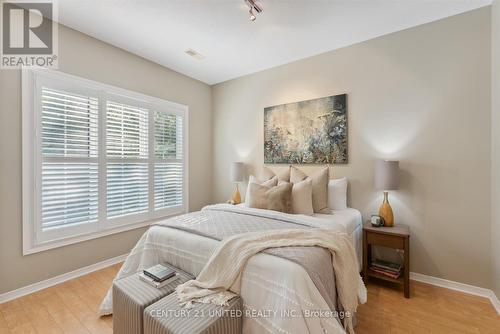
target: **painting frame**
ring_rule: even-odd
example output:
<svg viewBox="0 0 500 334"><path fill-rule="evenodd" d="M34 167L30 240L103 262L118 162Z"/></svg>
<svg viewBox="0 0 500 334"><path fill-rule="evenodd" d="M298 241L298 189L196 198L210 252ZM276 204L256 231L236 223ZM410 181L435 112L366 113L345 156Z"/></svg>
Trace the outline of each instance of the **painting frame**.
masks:
<svg viewBox="0 0 500 334"><path fill-rule="evenodd" d="M348 94L341 94L271 106L264 108L264 164L307 164L311 165L326 164L345 164L349 163L348 134Z"/></svg>

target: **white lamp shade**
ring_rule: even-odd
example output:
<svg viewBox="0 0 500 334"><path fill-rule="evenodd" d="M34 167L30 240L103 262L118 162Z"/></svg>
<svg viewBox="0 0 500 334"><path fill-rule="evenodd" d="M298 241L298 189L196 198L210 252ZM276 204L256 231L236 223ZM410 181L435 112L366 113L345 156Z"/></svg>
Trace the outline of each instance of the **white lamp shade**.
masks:
<svg viewBox="0 0 500 334"><path fill-rule="evenodd" d="M233 162L230 167L230 180L233 182L243 182L245 179L245 167L244 163L240 162Z"/></svg>
<svg viewBox="0 0 500 334"><path fill-rule="evenodd" d="M374 178L375 188L378 190L394 190L398 189L399 185L399 161L377 160L375 164L375 173Z"/></svg>

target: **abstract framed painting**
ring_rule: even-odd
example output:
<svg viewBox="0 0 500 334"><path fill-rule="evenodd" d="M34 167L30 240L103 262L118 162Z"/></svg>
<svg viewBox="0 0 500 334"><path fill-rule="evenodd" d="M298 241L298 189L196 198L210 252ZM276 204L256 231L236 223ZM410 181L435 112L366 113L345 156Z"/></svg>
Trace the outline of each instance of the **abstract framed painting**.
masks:
<svg viewBox="0 0 500 334"><path fill-rule="evenodd" d="M348 131L347 108L347 94L344 94L268 107L264 108L264 162L268 164L346 164L348 160Z"/></svg>

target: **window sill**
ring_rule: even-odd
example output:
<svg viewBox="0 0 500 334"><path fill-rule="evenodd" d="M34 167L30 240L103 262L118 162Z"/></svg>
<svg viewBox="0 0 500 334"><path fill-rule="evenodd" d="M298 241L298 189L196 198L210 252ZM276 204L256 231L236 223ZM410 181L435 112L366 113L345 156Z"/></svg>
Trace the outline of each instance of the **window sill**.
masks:
<svg viewBox="0 0 500 334"><path fill-rule="evenodd" d="M58 248L70 245L103 237L144 227L149 226L154 223L159 221L165 219L185 213L184 211L159 218L152 219L145 221L131 224L119 226L112 228L100 231L76 236L53 241L41 243L35 246L23 245L23 256L37 253L56 248Z"/></svg>

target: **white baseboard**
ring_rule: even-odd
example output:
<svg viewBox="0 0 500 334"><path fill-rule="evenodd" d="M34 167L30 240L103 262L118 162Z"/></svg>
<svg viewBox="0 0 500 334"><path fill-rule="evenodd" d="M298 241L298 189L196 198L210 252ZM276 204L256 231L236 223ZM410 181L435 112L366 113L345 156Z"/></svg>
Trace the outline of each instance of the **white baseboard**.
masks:
<svg viewBox="0 0 500 334"><path fill-rule="evenodd" d="M90 273L99 270L103 269L110 266L124 261L129 254L125 254L120 256L119 256L96 263L70 272L57 276L48 279L43 281L39 282L4 293L0 295L0 304L38 291L64 282Z"/></svg>
<svg viewBox="0 0 500 334"><path fill-rule="evenodd" d="M492 291L491 290L490 300L493 305L497 311L497 312L500 316L500 301L497 295Z"/></svg>
<svg viewBox="0 0 500 334"><path fill-rule="evenodd" d="M489 299L499 315L500 315L500 302L498 298L492 290L457 282L435 277L413 272L410 272L410 279L421 282L436 286L462 292L465 293L482 297Z"/></svg>

